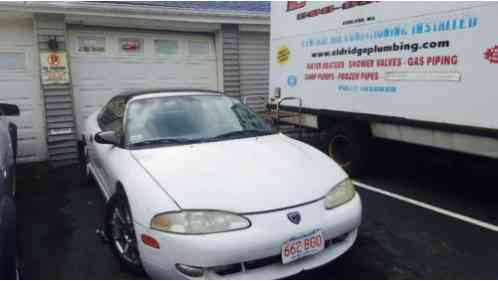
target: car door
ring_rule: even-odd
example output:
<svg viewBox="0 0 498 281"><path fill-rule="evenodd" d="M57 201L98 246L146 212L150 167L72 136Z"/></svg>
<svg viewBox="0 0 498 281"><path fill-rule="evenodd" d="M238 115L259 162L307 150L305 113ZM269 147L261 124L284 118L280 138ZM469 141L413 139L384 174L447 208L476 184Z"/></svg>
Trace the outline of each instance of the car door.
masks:
<svg viewBox="0 0 498 281"><path fill-rule="evenodd" d="M12 171L14 163L12 147L12 142L10 138L9 125L4 116L0 116L0 279L15 279L15 265L16 253L15 249L16 241L16 221L15 205L13 197Z"/></svg>
<svg viewBox="0 0 498 281"><path fill-rule="evenodd" d="M11 194L2 191L0 194L0 279L4 280L11 279L16 279L16 209L15 202Z"/></svg>
<svg viewBox="0 0 498 281"><path fill-rule="evenodd" d="M111 161L116 158L114 154L118 153L122 151L120 147L108 144L102 144L98 143L93 140L92 144L95 155L94 159L96 168L98 174L99 180L103 186L104 191L108 196L112 194L115 188L114 184L117 177L113 171L113 165L117 165ZM125 98L119 96L112 99L102 110L98 117L98 124L101 131L115 131L118 135L122 135L123 118L125 107ZM90 137L94 139L95 135Z"/></svg>
<svg viewBox="0 0 498 281"><path fill-rule="evenodd" d="M9 179L11 171L11 168L13 164L13 157L12 148L8 126L4 117L0 116L0 189L11 190L11 182Z"/></svg>

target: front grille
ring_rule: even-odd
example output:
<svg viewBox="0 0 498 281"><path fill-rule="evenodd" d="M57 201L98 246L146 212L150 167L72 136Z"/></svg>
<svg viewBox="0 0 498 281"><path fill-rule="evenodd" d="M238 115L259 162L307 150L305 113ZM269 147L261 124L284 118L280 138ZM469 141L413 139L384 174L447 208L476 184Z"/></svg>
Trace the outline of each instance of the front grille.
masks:
<svg viewBox="0 0 498 281"><path fill-rule="evenodd" d="M282 260L280 255L277 255L269 257L260 259L244 262L245 268L248 270L259 268L270 265L276 263L281 262L281 260Z"/></svg>
<svg viewBox="0 0 498 281"><path fill-rule="evenodd" d="M215 272L215 273L222 276L227 275L238 273L247 270L251 270L268 266L273 264L282 262L281 255L276 255L264 258L248 261L241 263L233 264L222 266L214 267L210 269ZM347 239L350 233L349 232L334 238L325 241L325 249L333 244L337 244L342 242Z"/></svg>

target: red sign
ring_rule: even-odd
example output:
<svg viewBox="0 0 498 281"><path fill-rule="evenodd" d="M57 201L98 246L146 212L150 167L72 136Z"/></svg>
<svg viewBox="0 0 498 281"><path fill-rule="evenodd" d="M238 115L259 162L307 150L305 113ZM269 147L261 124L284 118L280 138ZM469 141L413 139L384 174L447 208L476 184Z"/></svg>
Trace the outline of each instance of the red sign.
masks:
<svg viewBox="0 0 498 281"><path fill-rule="evenodd" d="M306 1L288 1L287 4L287 12L291 11L305 7L306 3Z"/></svg>
<svg viewBox="0 0 498 281"><path fill-rule="evenodd" d="M139 48L139 42L135 40L127 40L122 42L122 49L126 51L137 51Z"/></svg>
<svg viewBox="0 0 498 281"><path fill-rule="evenodd" d="M497 45L492 48L487 49L485 53L484 54L486 59L490 61L490 63L498 64L498 45Z"/></svg>
<svg viewBox="0 0 498 281"><path fill-rule="evenodd" d="M53 53L48 56L48 62L49 66L58 66L60 63L60 56L58 54L54 53Z"/></svg>

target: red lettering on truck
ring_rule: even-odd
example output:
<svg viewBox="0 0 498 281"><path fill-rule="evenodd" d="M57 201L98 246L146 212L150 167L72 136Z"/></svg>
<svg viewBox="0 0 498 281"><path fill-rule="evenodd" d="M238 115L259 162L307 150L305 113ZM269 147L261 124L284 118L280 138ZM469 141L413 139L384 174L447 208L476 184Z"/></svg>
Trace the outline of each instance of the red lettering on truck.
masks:
<svg viewBox="0 0 498 281"><path fill-rule="evenodd" d="M492 48L487 49L485 53L484 54L486 59L491 63L498 64L498 45L497 45Z"/></svg>
<svg viewBox="0 0 498 281"><path fill-rule="evenodd" d="M426 65L456 65L458 62L458 57L455 55L451 56L430 56L426 57Z"/></svg>
<svg viewBox="0 0 498 281"><path fill-rule="evenodd" d="M287 4L287 12L291 11L305 7L306 3L306 1L288 1Z"/></svg>

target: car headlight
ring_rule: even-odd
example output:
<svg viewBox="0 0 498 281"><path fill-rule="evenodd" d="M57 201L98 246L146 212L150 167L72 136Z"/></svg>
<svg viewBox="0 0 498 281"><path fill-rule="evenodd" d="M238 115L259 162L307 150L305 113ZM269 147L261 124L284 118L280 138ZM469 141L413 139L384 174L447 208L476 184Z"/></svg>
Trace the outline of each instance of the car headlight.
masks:
<svg viewBox="0 0 498 281"><path fill-rule="evenodd" d="M356 193L354 186L351 180L349 178L341 182L331 189L325 197L324 201L326 209L331 209L341 205L353 199Z"/></svg>
<svg viewBox="0 0 498 281"><path fill-rule="evenodd" d="M248 228L251 224L249 220L242 216L232 213L220 211L204 211L193 210L189 211L173 212L159 214L153 217L151 221L151 228L159 231L182 234L206 234L223 232L243 229Z"/></svg>

